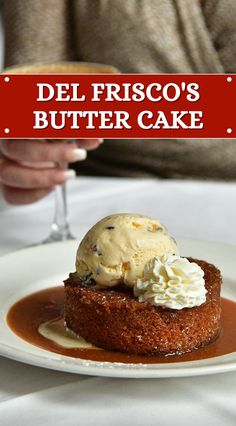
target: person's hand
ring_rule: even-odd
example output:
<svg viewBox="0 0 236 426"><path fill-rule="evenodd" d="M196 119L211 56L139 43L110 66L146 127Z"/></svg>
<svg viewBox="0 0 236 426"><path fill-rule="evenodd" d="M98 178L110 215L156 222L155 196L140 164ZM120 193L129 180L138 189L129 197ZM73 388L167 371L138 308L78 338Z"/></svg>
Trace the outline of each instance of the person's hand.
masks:
<svg viewBox="0 0 236 426"><path fill-rule="evenodd" d="M101 143L101 139L93 139L89 140L78 140L73 143L62 143L58 142L54 143L48 142L41 140L4 140L0 141L0 183L5 200L12 204L27 204L37 201L49 193L57 184L61 184L75 176L75 171L55 167L55 163L61 164L66 163L71 163L84 160L87 154L85 150L95 149Z"/></svg>

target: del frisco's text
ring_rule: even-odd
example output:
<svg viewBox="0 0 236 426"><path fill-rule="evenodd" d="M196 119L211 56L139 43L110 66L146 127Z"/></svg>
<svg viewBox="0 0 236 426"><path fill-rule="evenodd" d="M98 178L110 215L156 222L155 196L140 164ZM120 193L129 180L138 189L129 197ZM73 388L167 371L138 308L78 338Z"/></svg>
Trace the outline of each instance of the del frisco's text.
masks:
<svg viewBox="0 0 236 426"><path fill-rule="evenodd" d="M83 105L82 109L34 110L34 129L46 129L49 127L53 129L60 130L68 127L71 129L116 129L120 130L125 129L132 129L135 116L135 125L144 130L157 129L201 129L204 127L203 118L203 112L198 110L193 110L187 107L200 99L200 85L194 82L187 83L183 82L178 83L170 82L162 84L158 82L153 82L146 85L141 82L129 83L101 83L91 82L89 93L83 93L80 83L58 83L54 84L44 83L37 83L37 92L38 90L37 102L43 103L53 101L61 105L68 101L72 105ZM186 109L180 110L173 108L173 105L180 101L186 103ZM144 102L150 104L150 109L135 108ZM100 104L105 101L107 109L100 108ZM128 103L132 103L133 109L125 108ZM116 108L119 104L123 104L121 109ZM153 111L153 104L157 105Z"/></svg>

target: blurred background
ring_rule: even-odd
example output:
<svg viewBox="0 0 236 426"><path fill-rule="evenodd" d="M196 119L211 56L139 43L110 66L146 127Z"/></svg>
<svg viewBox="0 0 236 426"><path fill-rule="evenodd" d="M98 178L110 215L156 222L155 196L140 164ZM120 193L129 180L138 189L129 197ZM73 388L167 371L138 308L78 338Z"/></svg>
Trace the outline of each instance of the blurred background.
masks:
<svg viewBox="0 0 236 426"><path fill-rule="evenodd" d="M3 23L2 14L3 4L3 0L0 0L0 70L2 69L3 63Z"/></svg>
<svg viewBox="0 0 236 426"><path fill-rule="evenodd" d="M3 67L3 7L5 11L4 33L5 41L4 66L69 61L80 61L109 64L126 73L214 73L236 73L236 0L151 0L129 1L121 0L117 2L81 0L0 0L0 68ZM99 149L89 152L86 161L74 164L73 168L81 175L115 177L136 177L166 179L191 179L236 181L236 145L234 139L190 139L159 139L139 140L116 139L102 144Z"/></svg>

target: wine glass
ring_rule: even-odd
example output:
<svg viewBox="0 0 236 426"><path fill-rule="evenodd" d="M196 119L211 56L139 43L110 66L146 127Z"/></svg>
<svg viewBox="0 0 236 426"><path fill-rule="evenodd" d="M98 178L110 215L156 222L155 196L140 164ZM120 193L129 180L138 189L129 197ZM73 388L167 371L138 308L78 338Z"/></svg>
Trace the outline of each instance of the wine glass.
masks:
<svg viewBox="0 0 236 426"><path fill-rule="evenodd" d="M7 68L2 72L5 74L38 74L42 73L47 74L51 73L58 74L80 74L87 73L85 74L102 73L120 73L114 66L85 62L69 62L65 62L42 64L28 64L20 66L14 66ZM75 239L71 233L69 224L68 215L67 200L66 183L55 186L55 212L50 234L41 244ZM74 140L56 139L47 139L47 143L49 141L53 143L70 143ZM65 163L55 164L55 167L66 168L69 166Z"/></svg>

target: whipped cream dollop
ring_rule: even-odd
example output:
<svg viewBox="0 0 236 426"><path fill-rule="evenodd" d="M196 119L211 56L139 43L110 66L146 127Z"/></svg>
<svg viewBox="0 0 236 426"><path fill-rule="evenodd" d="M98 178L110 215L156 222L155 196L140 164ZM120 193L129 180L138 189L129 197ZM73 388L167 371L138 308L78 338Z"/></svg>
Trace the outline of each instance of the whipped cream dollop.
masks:
<svg viewBox="0 0 236 426"><path fill-rule="evenodd" d="M155 257L146 264L142 278L138 279L134 287L134 295L142 302L146 301L154 305L179 310L185 308L191 308L203 304L206 300L206 295L207 291L205 287L204 272L198 264L191 262L186 258L174 255L168 256L165 255L161 257Z"/></svg>

